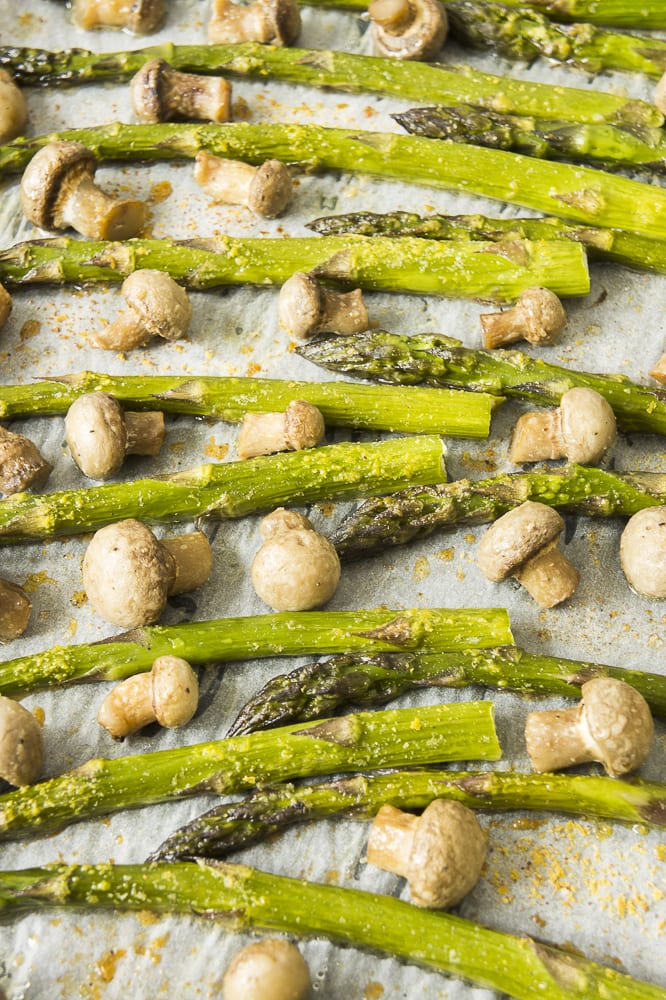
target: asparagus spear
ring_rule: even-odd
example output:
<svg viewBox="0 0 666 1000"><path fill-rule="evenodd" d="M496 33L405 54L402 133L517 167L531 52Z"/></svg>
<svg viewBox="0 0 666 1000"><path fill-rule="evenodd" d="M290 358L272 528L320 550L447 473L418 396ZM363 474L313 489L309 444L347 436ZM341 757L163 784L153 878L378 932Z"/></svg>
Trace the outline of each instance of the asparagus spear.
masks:
<svg viewBox="0 0 666 1000"><path fill-rule="evenodd" d="M112 759L94 759L63 775L0 795L0 839L52 832L82 819L195 794L229 794L261 783L354 770L416 765L468 759L497 760L502 755L494 727L492 705L488 702L466 702L443 705L363 713L226 739Z"/></svg>
<svg viewBox="0 0 666 1000"><path fill-rule="evenodd" d="M286 674L278 674L246 702L228 732L229 737L257 730L328 715L349 704L368 706L387 702L409 690L426 686L461 687L477 684L497 689L580 698L580 685L592 677L607 676L621 679L641 692L655 715L666 718L666 677L659 674L529 653L515 646L490 649L431 653L341 654L297 668Z"/></svg>
<svg viewBox="0 0 666 1000"><path fill-rule="evenodd" d="M435 798L456 800L471 808L485 811L544 810L640 824L661 828L666 827L666 784L638 780L624 781L594 775L546 774L489 771L408 771L363 775L306 785L281 784L255 790L239 801L219 805L176 830L150 856L148 860L171 862L199 857L222 858L232 851L263 841L293 824L324 818L345 816L357 819L371 819L386 802L402 810L423 810Z"/></svg>
<svg viewBox="0 0 666 1000"><path fill-rule="evenodd" d="M387 430L411 433L432 433L469 437L486 437L490 429L490 417L498 397L412 387L381 387L350 382L311 382L275 380L259 378L199 376L118 376L87 371L30 383L0 386L0 418L65 413L78 396L92 392L107 392L131 410L155 410L211 417L239 423L247 412L283 411L293 399L304 400L318 406L328 426L350 426L367 430Z"/></svg>
<svg viewBox="0 0 666 1000"><path fill-rule="evenodd" d="M528 7L519 6L514 8L483 0L456 0L447 4L446 8L452 35L463 44L478 48L489 48L495 53L509 59L531 62L538 56L570 64L593 75L607 71L636 72L659 78L666 70L666 41L654 36L634 35L595 27L586 22L561 25L549 20L546 16Z"/></svg>
<svg viewBox="0 0 666 1000"><path fill-rule="evenodd" d="M457 976L520 1000L542 996L552 1000L666 1000L665 990L594 963L577 953L529 938L492 930L452 914L423 909L397 899L362 891L267 874L245 865L203 861L133 865L52 865L45 867L0 873L0 905L8 914L61 906L207 915L233 921L233 930L260 928L303 936L323 936L337 942L397 957L430 970Z"/></svg>
<svg viewBox="0 0 666 1000"><path fill-rule="evenodd" d="M358 653L453 650L513 644L507 611L500 609L409 609L401 611L373 610L309 612L258 615L165 626L143 627L94 643L53 647L43 652L0 662L0 693L13 696L77 681L115 681L150 670L155 659L162 655L177 655L196 665L270 656L354 652Z"/></svg>
<svg viewBox="0 0 666 1000"><path fill-rule="evenodd" d="M527 500L534 500L570 513L596 517L631 516L644 507L666 505L666 474L645 472L615 473L594 468L573 465L556 469L549 468L500 475L474 481L463 479L438 487L399 491L385 500L373 498L360 505L339 525L332 538L341 557L348 560L369 555L388 547L403 544L453 525L487 523Z"/></svg>
<svg viewBox="0 0 666 1000"><path fill-rule="evenodd" d="M666 172L666 135L661 127L628 128L606 124L582 124L517 115L502 114L465 105L414 108L392 116L408 133L507 150L544 159L561 159L608 168L640 168L659 173Z"/></svg>
<svg viewBox="0 0 666 1000"><path fill-rule="evenodd" d="M12 46L0 47L0 66L6 69L19 85L72 86L91 82L128 81L148 59L161 58L177 69L197 73L219 73L282 80L310 86L356 93L376 93L419 102L427 95L430 102L447 103L468 103L501 111L537 115L574 121L605 121L660 125L664 119L655 106L643 101L603 92L556 86L485 73L470 66L436 66L329 50L314 50L247 43L226 45L176 45L166 43L130 51L100 54L78 48L58 52Z"/></svg>
<svg viewBox="0 0 666 1000"><path fill-rule="evenodd" d="M535 359L517 350L485 350L464 348L458 340L437 334L404 336L378 330L346 337L327 336L299 347L298 352L307 359L328 369L387 383L455 386L474 391L492 392L542 405L557 405L563 393L573 386L585 386L595 390L606 398L614 410L619 426L626 432L666 433L666 390L638 384L621 375L607 375L578 371Z"/></svg>
<svg viewBox="0 0 666 1000"><path fill-rule="evenodd" d="M423 435L365 444L348 442L240 461L204 465L168 475L41 494L18 493L0 500L0 545L85 532L128 517L138 517L149 523L170 523L198 517L235 518L284 505L365 496L401 488L409 484L442 482L447 477L443 468L441 440L435 436Z"/></svg>
<svg viewBox="0 0 666 1000"><path fill-rule="evenodd" d="M135 269L152 267L166 272L185 287L202 289L231 284L281 284L298 270L310 271L324 281L369 289L512 301L529 285L545 285L561 296L584 295L589 291L589 276L584 248L566 243L516 241L500 249L495 245L460 243L438 244L425 240L372 240L362 237L326 238L222 237L192 242L140 239L118 243L61 238L20 243L0 252L0 280L5 284L119 282ZM415 139L430 145L431 140Z"/></svg>

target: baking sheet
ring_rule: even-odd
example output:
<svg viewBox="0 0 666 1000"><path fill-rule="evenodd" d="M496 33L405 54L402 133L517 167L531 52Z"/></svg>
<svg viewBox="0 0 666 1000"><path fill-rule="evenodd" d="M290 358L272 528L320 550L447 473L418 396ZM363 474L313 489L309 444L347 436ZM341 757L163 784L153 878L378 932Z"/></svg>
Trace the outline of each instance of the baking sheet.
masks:
<svg viewBox="0 0 666 1000"><path fill-rule="evenodd" d="M528 934L580 949L590 957L666 987L665 833L543 814L487 814L479 817L489 832L489 858L483 877L457 912L498 929ZM456 530L345 568L331 608L507 606L517 643L530 650L664 672L666 605L633 596L624 582L617 557L621 524L568 518L565 550L582 572L581 586L567 606L542 612L516 584L493 585L482 578L475 564L476 545L485 528ZM192 294L194 317L187 341L153 344L126 357L89 347L85 333L115 316L123 304L117 288L34 288L15 292L13 314L0 336L0 378L4 384L87 369L127 374L242 374L322 380L334 377L297 357L276 316L277 289L236 289ZM250 939L201 920L50 911L0 925L0 984L9 998L218 997L223 972L233 954ZM256 220L238 208L213 205L193 180L191 163L101 167L98 175L106 188L151 201L149 230L156 237L307 234L306 221L331 212L402 210L525 214L488 200L338 174L300 177L294 205L281 220ZM241 706L268 678L307 660L267 659L202 672L202 709L183 732L149 732L116 746L94 720L107 684L30 695L24 703L45 713L46 775L54 775L91 757L144 752L221 736ZM560 345L534 353L575 368L620 372L641 380L666 348L664 325L665 278L593 264L591 294L568 304L569 325ZM80 569L86 538L2 549L0 571L30 590L34 606L29 633L0 651L8 659L62 643L94 641L113 633L83 598ZM2 844L2 868L17 868L54 861L139 863L167 834L211 806L211 799L195 798L77 825L59 835L30 842ZM408 897L403 881L365 864L367 823L344 821L311 824L231 857L274 872ZM301 945L313 975L313 993L335 1000L415 997L488 1000L495 994L420 969L316 940ZM253 121L297 121L399 131L389 114L410 105L391 98L326 93L271 81L233 80L234 100L244 99ZM214 568L210 582L197 593L169 602L164 623L265 612L249 583L248 566L259 544L257 517L221 524L212 533ZM62 2L1 0L3 43L57 48L77 45L103 51L142 46L142 40L114 31L83 32L74 27ZM444 332L480 347L479 303L377 293L366 296L373 324L399 332ZM30 134L133 117L125 85L29 92ZM234 459L235 426L172 415L160 458L128 460L121 476L189 468L201 462ZM559 698L532 700L500 692L431 690L401 697L396 706L483 697L493 699L504 756L498 767L529 770L522 734L525 715L533 708L565 705ZM496 414L488 442L448 441L448 477L479 477L512 468L507 459L509 432L522 408L509 403ZM365 20L361 15L304 8L300 46L370 52ZM82 486L83 479L68 455L61 418L15 421L11 427L32 437L54 466L49 489ZM144 42L205 42L209 3L196 0L170 0L165 28ZM583 87L601 85L565 68L515 66L448 46L443 58L517 76ZM663 440L634 436L620 438L608 460L615 468L666 471ZM0 245L39 235L19 214L17 182L9 181L0 190ZM651 99L650 81L616 75L602 78L602 88ZM657 724L654 750L640 774L665 780L665 726ZM323 505L307 512L319 529L329 533L350 507ZM337 429L326 440L343 440L350 434Z"/></svg>

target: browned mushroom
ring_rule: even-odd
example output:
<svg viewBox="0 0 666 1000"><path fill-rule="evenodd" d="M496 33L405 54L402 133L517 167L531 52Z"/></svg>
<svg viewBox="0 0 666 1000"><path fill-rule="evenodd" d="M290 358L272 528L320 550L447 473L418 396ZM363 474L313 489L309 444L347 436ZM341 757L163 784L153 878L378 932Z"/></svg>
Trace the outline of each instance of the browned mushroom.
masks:
<svg viewBox="0 0 666 1000"><path fill-rule="evenodd" d="M524 290L513 307L502 312L482 314L480 320L483 332L484 347L492 349L524 339L533 344L551 344L555 342L566 325L567 317L558 296L547 288L538 286Z"/></svg>
<svg viewBox="0 0 666 1000"><path fill-rule="evenodd" d="M372 37L376 54L406 60L428 60L436 57L445 42L448 32L448 21L444 6L436 0L372 0L368 8L371 24Z"/></svg>
<svg viewBox="0 0 666 1000"><path fill-rule="evenodd" d="M421 907L434 908L448 908L455 905L471 890L478 880L487 855L487 838L474 813L469 808L454 800L434 799L418 817L389 805L383 805L377 813L370 830L367 852L368 863L407 878L412 902Z"/></svg>
<svg viewBox="0 0 666 1000"><path fill-rule="evenodd" d="M22 435L0 427L0 492L7 494L17 493L31 488L40 489L46 482L53 468L51 464L43 458L38 449L30 439Z"/></svg>
<svg viewBox="0 0 666 1000"><path fill-rule="evenodd" d="M153 722L157 722L165 728L178 728L190 721L197 709L199 692L198 680L189 663L180 657L165 654L155 660L149 672L135 675L128 678L112 689L100 705L97 720L110 734L114 739L121 739Z"/></svg>
<svg viewBox="0 0 666 1000"><path fill-rule="evenodd" d="M5 696L0 696L0 778L15 786L24 786L34 783L39 778L43 763L43 739L40 725L32 714L17 702Z"/></svg>
<svg viewBox="0 0 666 1000"><path fill-rule="evenodd" d="M86 30L104 27L112 27L123 28L134 34L147 34L158 30L164 18L164 0L72 0L72 16L75 24Z"/></svg>
<svg viewBox="0 0 666 1000"><path fill-rule="evenodd" d="M261 217L272 218L281 214L292 200L293 186L289 170L280 160L271 159L256 167L249 164L216 156L201 150L195 158L194 179L216 202L245 206Z"/></svg>
<svg viewBox="0 0 666 1000"><path fill-rule="evenodd" d="M601 763L610 776L619 777L638 768L648 756L652 744L654 727L649 707L643 696L624 681L607 677L598 677L585 682L581 687L582 700L575 708L535 712L528 714L525 730L527 748L533 768L539 772L551 771L577 764L593 761Z"/></svg>
<svg viewBox="0 0 666 1000"><path fill-rule="evenodd" d="M11 296L1 283L0 285L0 329L4 326L12 311L12 300Z"/></svg>
<svg viewBox="0 0 666 1000"><path fill-rule="evenodd" d="M26 125L28 114L27 104L23 93L14 82L10 74L4 70L0 70L0 143L4 143L9 141L22 133Z"/></svg>
<svg viewBox="0 0 666 1000"><path fill-rule="evenodd" d="M663 385L666 385L666 352L649 372L650 376L659 382Z"/></svg>
<svg viewBox="0 0 666 1000"><path fill-rule="evenodd" d="M570 598L579 583L579 572L557 548L557 540L565 525L561 517L554 509L540 503L527 501L498 518L485 533L480 542L477 556L479 568L488 579L497 582L511 576L518 580L542 608L550 608Z"/></svg>
<svg viewBox="0 0 666 1000"><path fill-rule="evenodd" d="M210 546L205 536L199 531L158 540L146 525L133 518L103 527L96 532L87 548L82 565L84 589L93 607L107 621L126 628L132 628L157 622L169 596L191 591L207 581L213 568Z"/></svg>
<svg viewBox="0 0 666 1000"><path fill-rule="evenodd" d="M222 985L225 1000L304 1000L310 989L310 976L308 967L297 947L284 939L269 938L250 944L237 953L225 972Z"/></svg>
<svg viewBox="0 0 666 1000"><path fill-rule="evenodd" d="M165 435L164 414L159 411L141 412L123 411L116 399L106 393L94 392L81 395L70 407L65 418L66 439L74 460L84 474L93 479L104 480L115 474L121 467L126 455L130 454L155 456L159 454Z"/></svg>
<svg viewBox="0 0 666 1000"><path fill-rule="evenodd" d="M282 285L278 302L278 314L280 326L287 330L295 339L306 340L321 332L334 332L345 335L367 331L369 324L369 318L361 290L357 289L345 293L333 291L319 284L311 274L296 272Z"/></svg>
<svg viewBox="0 0 666 1000"><path fill-rule="evenodd" d="M666 506L657 506L641 510L630 518L622 534L620 544L620 558L622 569L629 584L636 592L645 596L660 599L666 599Z"/></svg>
<svg viewBox="0 0 666 1000"><path fill-rule="evenodd" d="M131 273L122 284L121 291L127 306L114 323L100 328L88 336L93 346L120 351L126 351L145 345L155 336L170 341L183 337L191 323L192 309L187 292L166 273L151 269L141 269Z"/></svg>
<svg viewBox="0 0 666 1000"><path fill-rule="evenodd" d="M46 145L36 153L26 168L22 178L20 196L22 209L27 218L42 229L59 230L70 226L83 235L92 239L121 240L134 236L140 229L145 219L145 207L142 202L131 199L116 199L105 193L94 181L98 161L92 151L80 143L68 141L56 141Z"/></svg>
<svg viewBox="0 0 666 1000"><path fill-rule="evenodd" d="M174 69L164 60L156 58L145 63L131 81L130 86L133 109L141 122L162 122L174 119L197 120L216 122L227 122L230 117L231 85L222 77L206 76L181 72Z"/></svg>
<svg viewBox="0 0 666 1000"><path fill-rule="evenodd" d="M0 642L8 642L18 637L24 633L29 623L32 605L27 593L19 586L7 580L0 578Z"/></svg>
<svg viewBox="0 0 666 1000"><path fill-rule="evenodd" d="M228 0L213 0L212 16L208 26L208 37L210 42L224 44L251 41L283 46L290 45L297 39L301 29L300 11L296 0L258 0L248 5L241 5Z"/></svg>
<svg viewBox="0 0 666 1000"><path fill-rule="evenodd" d="M294 400L289 404L284 412L247 413L244 417L236 444L236 451L240 459L247 459L255 456L272 454L277 452L301 450L314 447L320 443L325 433L324 419L319 409L306 401Z"/></svg>
<svg viewBox="0 0 666 1000"><path fill-rule="evenodd" d="M607 400L594 390L582 387L575 387L562 394L559 407L549 411L537 411L524 414L517 421L511 441L509 457L512 462L519 463L566 457L569 461L581 464L596 464L614 443L617 434L615 414Z"/></svg>

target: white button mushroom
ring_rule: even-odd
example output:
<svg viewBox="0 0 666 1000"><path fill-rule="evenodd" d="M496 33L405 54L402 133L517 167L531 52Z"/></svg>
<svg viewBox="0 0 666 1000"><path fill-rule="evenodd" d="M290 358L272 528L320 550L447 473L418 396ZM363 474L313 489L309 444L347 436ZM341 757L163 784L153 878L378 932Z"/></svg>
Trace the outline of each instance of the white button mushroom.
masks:
<svg viewBox="0 0 666 1000"><path fill-rule="evenodd" d="M371 21L372 37L376 54L406 60L426 60L435 58L445 42L448 32L448 21L444 6L437 0L371 0L368 10Z"/></svg>
<svg viewBox="0 0 666 1000"><path fill-rule="evenodd" d="M58 230L71 227L86 237L105 240L122 240L136 235L145 221L145 207L142 202L131 199L117 199L108 195L94 181L98 161L92 151L80 143L68 141L55 141L45 146L37 152L25 169L21 182L20 194L21 206L26 217L41 229Z"/></svg>
<svg viewBox="0 0 666 1000"><path fill-rule="evenodd" d="M213 0L212 15L208 27L208 37L210 42L221 44L237 43L250 41L283 46L291 45L299 36L301 28L300 10L295 0L258 0L248 5L237 4L229 0Z"/></svg>
<svg viewBox="0 0 666 1000"><path fill-rule="evenodd" d="M298 340L309 339L322 332L335 332L344 336L366 331L369 326L369 318L361 290L357 289L344 293L332 291L319 284L311 274L296 271L281 287L278 303L279 324Z"/></svg>
<svg viewBox="0 0 666 1000"><path fill-rule="evenodd" d="M145 63L129 83L133 109L141 122L164 122L175 118L216 122L228 122L230 117L231 85L222 77L206 76L181 72L174 69L164 60L156 58Z"/></svg>
<svg viewBox="0 0 666 1000"><path fill-rule="evenodd" d="M622 534L620 544L620 558L622 569L629 584L637 593L651 598L662 599L666 598L666 505L643 509L630 518Z"/></svg>
<svg viewBox="0 0 666 1000"><path fill-rule="evenodd" d="M197 531L159 541L146 525L135 519L128 519L100 529L95 533L85 553L82 567L84 589L93 607L105 620L122 627L131 628L155 623L163 612L168 597L195 589L207 581L212 570L212 557L209 543L203 533Z"/></svg>
<svg viewBox="0 0 666 1000"><path fill-rule="evenodd" d="M418 906L429 908L448 908L457 904L477 883L487 855L487 837L471 809L454 800L434 799L419 817L405 812L387 804L381 807L372 824L368 840L367 859L369 863L408 879L411 901Z"/></svg>
<svg viewBox="0 0 666 1000"><path fill-rule="evenodd" d="M481 539L477 555L479 568L488 579L498 583L510 576L518 580L541 608L550 608L570 598L579 583L579 573L566 557L557 549L557 540L565 525L560 515L550 507L533 501L527 501L498 518Z"/></svg>
<svg viewBox="0 0 666 1000"><path fill-rule="evenodd" d="M20 704L4 696L0 696L0 778L15 786L24 786L36 782L40 775L43 763L43 742L41 728L34 716Z"/></svg>
<svg viewBox="0 0 666 1000"><path fill-rule="evenodd" d="M0 427L0 493L11 494L30 489L40 489L46 482L52 470L52 465L44 459L34 443L27 437Z"/></svg>
<svg viewBox="0 0 666 1000"><path fill-rule="evenodd" d="M121 739L153 722L157 723L166 728L177 728L185 725L195 714L198 704L199 689L197 677L187 661L177 656L165 655L154 660L150 671L130 677L112 689L100 705L97 720L110 734L114 739Z"/></svg>
<svg viewBox="0 0 666 1000"><path fill-rule="evenodd" d="M156 31L160 26L164 17L164 0L72 0L72 16L76 25L86 30L102 27L113 27L122 28L134 34L146 34Z"/></svg>
<svg viewBox="0 0 666 1000"><path fill-rule="evenodd" d="M120 351L126 351L145 345L155 336L170 341L184 337L191 322L192 306L187 292L166 273L152 269L140 269L130 273L120 288L128 308L112 324L95 332L89 338L93 346Z"/></svg>
<svg viewBox="0 0 666 1000"><path fill-rule="evenodd" d="M525 734L527 749L534 770L541 772L553 771L569 766L592 761L601 763L610 776L619 777L640 767L649 754L653 739L654 725L648 704L641 694L625 682L614 678L598 677L585 682L581 687L582 701L572 709L534 712L529 714L526 721Z"/></svg>
<svg viewBox="0 0 666 1000"><path fill-rule="evenodd" d="M2 284L0 284L0 329L4 326L11 313L12 307L12 299L10 295Z"/></svg>
<svg viewBox="0 0 666 1000"><path fill-rule="evenodd" d="M26 592L19 586L7 580L0 578L0 642L8 642L18 637L24 633L28 625L31 612L31 602Z"/></svg>
<svg viewBox="0 0 666 1000"><path fill-rule="evenodd" d="M114 475L121 467L126 455L130 454L155 456L159 453L165 436L164 415L161 411L143 412L123 411L116 399L102 391L81 395L70 407L65 418L65 433L74 461L85 475L93 479L104 480Z"/></svg>
<svg viewBox="0 0 666 1000"><path fill-rule="evenodd" d="M10 74L4 70L0 70L0 143L6 143L22 133L27 122L28 112L26 101L22 92L14 82Z"/></svg>
<svg viewBox="0 0 666 1000"><path fill-rule="evenodd" d="M226 971L222 982L224 1000L304 1000L310 988L310 976L308 967L297 947L284 939L268 938L248 945L235 955Z"/></svg>
<svg viewBox="0 0 666 1000"><path fill-rule="evenodd" d="M567 323L567 316L557 295L546 288L538 286L524 290L513 307L502 312L482 314L480 320L483 332L484 346L488 349L494 349L524 339L533 344L552 344L557 340Z"/></svg>
<svg viewBox="0 0 666 1000"><path fill-rule="evenodd" d="M324 418L317 407L305 401L295 400L288 404L285 412L247 413L244 417L236 444L236 450L239 458L243 460L260 455L267 455L279 452L300 450L314 447L320 443L324 436L325 430Z"/></svg>
<svg viewBox="0 0 666 1000"><path fill-rule="evenodd" d="M568 461L581 464L596 464L606 453L615 441L617 433L615 415L608 401L594 390L583 387L575 387L564 393L560 401L560 406L550 411L524 413L517 421L511 441L509 458L513 463L520 463L566 457Z"/></svg>
<svg viewBox="0 0 666 1000"><path fill-rule="evenodd" d="M275 611L295 611L310 610L324 604L333 596L338 584L341 570L339 557L331 542L315 530L308 519L296 513L279 508L262 520L260 527L263 544L255 556L251 566L251 578L256 593Z"/></svg>
<svg viewBox="0 0 666 1000"><path fill-rule="evenodd" d="M195 158L194 179L216 202L245 206L256 215L267 218L278 217L286 208L294 196L290 170L279 160L271 159L256 167L246 163L213 155L205 151L200 151Z"/></svg>

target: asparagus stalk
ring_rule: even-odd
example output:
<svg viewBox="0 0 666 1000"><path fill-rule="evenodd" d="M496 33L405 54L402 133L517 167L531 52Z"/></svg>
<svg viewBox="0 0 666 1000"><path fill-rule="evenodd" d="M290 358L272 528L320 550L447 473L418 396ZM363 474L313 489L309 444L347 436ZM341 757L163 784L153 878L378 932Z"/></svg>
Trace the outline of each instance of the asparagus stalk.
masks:
<svg viewBox="0 0 666 1000"><path fill-rule="evenodd" d="M267 874L245 865L202 861L135 865L58 865L0 873L0 905L8 914L62 907L201 914L232 922L234 931L259 928L303 936L323 936L336 942L400 958L430 970L457 976L520 1000L542 996L554 1000L666 1000L664 990L595 963L575 952L529 938L489 929L452 914L423 909L397 899L361 891Z"/></svg>
<svg viewBox="0 0 666 1000"><path fill-rule="evenodd" d="M637 689L647 700L654 715L666 718L666 677L653 673L530 653L515 646L491 649L430 653L342 654L297 668L286 674L278 674L247 701L228 731L228 736L243 735L256 730L329 715L348 704L368 706L387 702L412 689L431 686L456 688L475 685L542 695L557 695L579 698L581 685L588 679L607 676L620 679Z"/></svg>
<svg viewBox="0 0 666 1000"><path fill-rule="evenodd" d="M406 543L454 525L488 523L527 500L534 500L570 513L596 517L631 516L644 507L666 505L666 474L643 472L616 473L590 467L572 465L556 469L549 468L500 475L475 481L464 479L440 487L400 490L385 500L373 498L361 504L345 518L332 537L341 558L348 560L364 557L389 547Z"/></svg>
<svg viewBox="0 0 666 1000"><path fill-rule="evenodd" d="M283 411L293 399L305 400L317 406L328 426L349 426L366 430L385 430L408 433L430 433L468 437L486 437L490 430L490 418L498 397L414 387L381 387L350 382L307 382L238 377L191 376L118 376L87 371L30 383L0 386L0 418L65 413L79 396L92 392L103 392L112 395L125 407L138 411L159 409L165 412L214 417L231 422L240 422L247 412Z"/></svg>
<svg viewBox="0 0 666 1000"><path fill-rule="evenodd" d="M298 352L307 359L331 370L386 383L455 386L473 391L491 392L543 405L557 405L563 393L574 386L585 386L595 390L606 398L614 410L620 428L627 432L666 433L666 391L662 388L638 384L621 375L605 375L573 370L533 358L517 350L485 350L464 348L458 340L437 334L404 336L378 330L348 337L328 336L299 347Z"/></svg>
<svg viewBox="0 0 666 1000"><path fill-rule="evenodd" d="M356 770L415 765L470 759L497 760L502 755L493 723L493 708L489 702L469 702L414 708L363 713L238 737L112 759L95 759L57 777L0 796L0 839L52 832L77 821L135 807L201 793L220 795L251 788L261 783Z"/></svg>
<svg viewBox="0 0 666 1000"><path fill-rule="evenodd" d="M440 482L446 479L442 457L442 442L437 436L423 435L364 444L349 442L239 461L203 465L168 475L41 494L18 493L0 500L0 545L87 532L128 517L137 517L149 523L171 523L203 516L215 519L236 518L285 505L366 496L398 489L411 484Z"/></svg>
<svg viewBox="0 0 666 1000"><path fill-rule="evenodd" d="M391 116L409 133L511 151L543 159L562 159L610 169L637 167L659 173L666 172L666 135L661 127L629 128L605 124L582 124L517 115L502 114L465 105L414 108Z"/></svg>
<svg viewBox="0 0 666 1000"><path fill-rule="evenodd" d="M544 15L529 7L518 6L514 8L484 0L456 0L446 5L452 35L463 44L478 48L487 48L508 59L530 62L541 55L551 60L568 63L591 74L598 74L607 71L636 72L659 78L666 70L666 41L655 37L604 30L584 22L564 25L551 21Z"/></svg>
<svg viewBox="0 0 666 1000"><path fill-rule="evenodd" d="M196 665L270 656L356 652L367 653L450 650L501 646L513 643L508 616L504 609L409 609L401 611L379 609L336 612L332 611L271 614L160 626L142 627L98 642L54 647L43 652L0 662L0 694L15 696L76 681L116 681L150 670L155 659L162 655L177 655Z"/></svg>
<svg viewBox="0 0 666 1000"><path fill-rule="evenodd" d="M149 860L171 862L199 857L222 858L232 851L263 841L293 824L325 818L345 816L361 820L371 819L382 806L387 803L403 810L421 810L436 798L458 801L470 808L486 811L543 810L639 824L660 828L666 827L666 784L638 780L624 781L599 776L482 771L409 770L381 774L363 775L306 785L281 784L255 790L237 802L220 804L174 832L150 856Z"/></svg>
<svg viewBox="0 0 666 1000"><path fill-rule="evenodd" d="M310 271L324 281L374 290L398 291L511 302L529 285L545 285L561 296L584 295L589 291L589 277L584 247L543 241L534 243L518 241L498 251L497 245L468 242L439 244L426 240L372 240L362 237L326 238L224 237L185 243L162 240L138 239L117 243L61 238L20 243L0 253L0 280L7 284L119 282L138 268L155 268L166 272L186 288L202 289L232 284L281 284L298 270ZM429 145L431 140L416 139Z"/></svg>
<svg viewBox="0 0 666 1000"><path fill-rule="evenodd" d="M276 79L314 87L357 93L375 93L420 102L426 94L431 103L468 103L511 113L532 114L575 121L605 121L660 125L664 118L653 104L604 92L556 86L489 74L469 66L436 66L329 50L314 50L247 43L226 45L176 45L166 43L135 50L101 54L78 48L58 52L12 46L0 46L0 66L7 70L19 85L70 86L93 82L122 82L130 79L148 59L161 58L180 71L257 77L262 80Z"/></svg>

